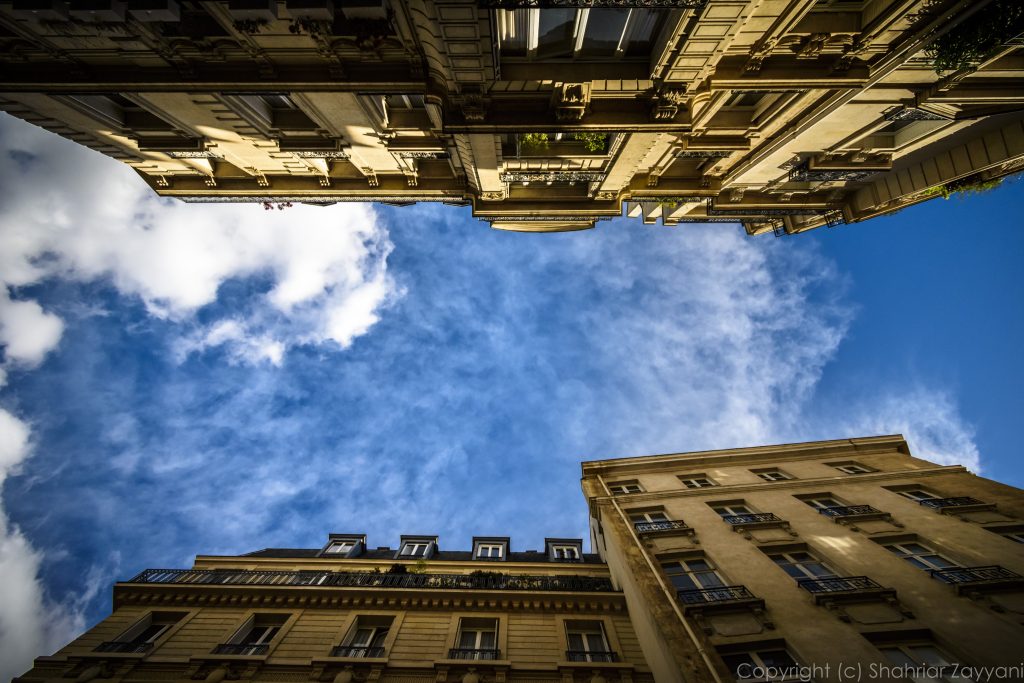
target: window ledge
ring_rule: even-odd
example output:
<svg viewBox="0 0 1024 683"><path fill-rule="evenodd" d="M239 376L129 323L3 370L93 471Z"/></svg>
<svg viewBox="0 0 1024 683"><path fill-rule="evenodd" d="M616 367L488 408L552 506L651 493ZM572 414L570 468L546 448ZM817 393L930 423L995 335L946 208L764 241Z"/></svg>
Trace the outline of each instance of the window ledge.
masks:
<svg viewBox="0 0 1024 683"><path fill-rule="evenodd" d="M449 667L464 666L477 667L508 668L512 664L511 660L503 659L494 660L490 659L442 659L433 661L435 668L442 667Z"/></svg>
<svg viewBox="0 0 1024 683"><path fill-rule="evenodd" d="M389 657L332 657L328 656L311 659L311 664L315 666L320 665L355 664L380 665L387 665L389 661Z"/></svg>
<svg viewBox="0 0 1024 683"><path fill-rule="evenodd" d="M264 662L269 658L269 653L261 655L240 655L218 654L192 655L189 659L190 662L195 662L199 663L224 661L229 662L237 661L242 662Z"/></svg>
<svg viewBox="0 0 1024 683"><path fill-rule="evenodd" d="M573 662L564 660L556 663L559 670L582 670L602 669L625 670L631 670L635 669L635 665L628 662Z"/></svg>

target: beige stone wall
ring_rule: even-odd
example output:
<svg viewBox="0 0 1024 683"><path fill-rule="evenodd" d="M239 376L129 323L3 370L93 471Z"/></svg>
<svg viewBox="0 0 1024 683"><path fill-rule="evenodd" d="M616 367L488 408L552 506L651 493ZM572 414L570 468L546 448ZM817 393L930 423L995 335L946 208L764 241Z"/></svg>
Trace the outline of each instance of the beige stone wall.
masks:
<svg viewBox="0 0 1024 683"><path fill-rule="evenodd" d="M887 663L880 652L863 634L903 633L906 639L928 637L959 662L974 665L1021 665L1019 644L1024 633L1024 582L962 590L938 580L882 547L884 542L917 542L927 545L963 567L997 565L1024 576L1024 545L1000 536L999 531L1024 529L1024 497L1018 489L979 477L957 466L940 466L909 455L901 438L883 438L608 461L584 464L584 488L594 510L602 511L603 538L613 576L641 575L648 571L647 561L700 557L712 560L727 584L744 586L766 604L762 617L734 613L693 620L698 627L708 626L714 647L784 641L789 650L804 664L832 664L831 674L815 680L838 680L835 665L840 662L867 666ZM770 558L767 552L812 551L839 576L866 576L895 593L895 599L820 605ZM662 510L672 520L685 521L689 532L634 536L611 532L608 517L610 504L627 516L630 510ZM821 514L798 497L812 494L830 495L849 505L870 505L888 516L838 520ZM709 504L740 501L755 512L775 513L785 524L739 527L725 523ZM971 497L990 505L935 511L897 493L900 487L920 486L941 497ZM637 481L645 493L605 497L600 482ZM696 474L712 478L718 486L687 490L677 477ZM776 466L793 479L766 483L749 470ZM843 474L828 463L856 462L876 471L860 474ZM647 596L626 592L632 614L651 610L651 606L632 603ZM674 630L663 622L662 633Z"/></svg>

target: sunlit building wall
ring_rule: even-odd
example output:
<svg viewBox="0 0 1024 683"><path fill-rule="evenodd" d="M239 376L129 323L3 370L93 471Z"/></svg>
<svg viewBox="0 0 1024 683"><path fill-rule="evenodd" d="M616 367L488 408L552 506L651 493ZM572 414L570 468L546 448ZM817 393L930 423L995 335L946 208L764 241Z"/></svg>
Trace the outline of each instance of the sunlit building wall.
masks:
<svg viewBox="0 0 1024 683"><path fill-rule="evenodd" d="M854 439L586 462L583 466L583 488L590 508L593 543L623 590L633 624L657 681L692 681L693 672L711 671L722 680L763 680L752 673L770 667L806 672L819 681L862 680L893 680L892 668L927 666L942 662L972 667L1004 667L1002 681L1024 677L1020 646L1024 633L1024 502L1020 490L975 475L960 466L941 466L912 456L902 436ZM947 670L944 674L915 680L962 681Z"/></svg>
<svg viewBox="0 0 1024 683"><path fill-rule="evenodd" d="M333 203L346 201L435 202L471 205L474 215L501 229L535 231L583 229L624 212L647 223L743 222L748 232L782 234L867 219L937 196L983 188L1024 166L1021 18L1009 0L783 0L768 3L733 0L572 0L539 3L515 0L369 0L353 3L324 0L12 0L0 4L0 109L132 165L157 194L193 202ZM950 56L948 47L981 34L984 50Z"/></svg>

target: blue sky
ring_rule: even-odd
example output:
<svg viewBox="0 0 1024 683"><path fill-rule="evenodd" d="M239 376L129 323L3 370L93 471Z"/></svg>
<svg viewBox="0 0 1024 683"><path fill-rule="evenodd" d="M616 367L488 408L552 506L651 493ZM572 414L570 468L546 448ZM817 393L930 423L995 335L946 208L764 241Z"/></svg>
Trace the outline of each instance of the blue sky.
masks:
<svg viewBox="0 0 1024 683"><path fill-rule="evenodd" d="M545 536L586 536L585 510L578 483L579 460L902 431L918 456L963 464L1017 486L1024 480L1012 431L1022 406L1020 353L1024 343L1022 185L1014 182L986 195L932 202L871 222L785 238L747 238L738 225L654 227L617 219L586 233L529 235L494 232L464 209L438 206L293 208L267 212L256 206L185 205L155 198L129 168L6 116L0 124L0 333L4 375L0 384L0 659L11 676L109 612L109 584L147 567L187 566L195 553L238 553L268 546L319 547L329 532L367 532L371 545L396 545L400 533L438 533L443 548L466 549L472 535L510 534L515 550L540 548Z"/></svg>

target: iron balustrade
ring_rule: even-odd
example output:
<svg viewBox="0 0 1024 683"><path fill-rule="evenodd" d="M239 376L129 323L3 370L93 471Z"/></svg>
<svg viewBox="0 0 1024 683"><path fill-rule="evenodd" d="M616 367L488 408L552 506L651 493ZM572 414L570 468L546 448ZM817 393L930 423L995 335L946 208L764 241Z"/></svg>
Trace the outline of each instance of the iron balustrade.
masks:
<svg viewBox="0 0 1024 683"><path fill-rule="evenodd" d="M723 520L732 525L768 522L780 522L784 521L773 513L747 513L749 514L723 515Z"/></svg>
<svg viewBox="0 0 1024 683"><path fill-rule="evenodd" d="M841 517L857 515L872 514L881 514L881 512L869 505L851 505L849 506L831 506L818 509L819 513L831 517Z"/></svg>
<svg viewBox="0 0 1024 683"><path fill-rule="evenodd" d="M388 588L450 589L592 592L613 592L611 580L601 577L577 576L553 576L486 574L481 575L441 574L310 571L269 571L202 569L146 569L127 583L213 585L308 586L338 588ZM565 561L580 562L577 557Z"/></svg>
<svg viewBox="0 0 1024 683"><path fill-rule="evenodd" d="M680 521L658 521L654 522L637 522L633 525L638 533L644 533L661 531L680 530L686 530L690 528L684 523Z"/></svg>
<svg viewBox="0 0 1024 683"><path fill-rule="evenodd" d="M240 643L236 644L222 644L218 645L213 649L212 654L227 655L263 655L267 653L269 647L269 643Z"/></svg>
<svg viewBox="0 0 1024 683"><path fill-rule="evenodd" d="M448 659L490 660L496 660L500 659L500 649L460 648L453 648L449 650Z"/></svg>
<svg viewBox="0 0 1024 683"><path fill-rule="evenodd" d="M866 576L848 577L810 578L797 580L798 585L805 590L813 594L880 590L882 586Z"/></svg>
<svg viewBox="0 0 1024 683"><path fill-rule="evenodd" d="M963 497L936 498L918 500L919 504L935 509L941 509L951 507L958 507L978 505L985 505L982 501L969 497Z"/></svg>
<svg viewBox="0 0 1024 683"><path fill-rule="evenodd" d="M95 648L95 652L122 653L145 653L152 649L153 643L149 642L114 641L105 641Z"/></svg>
<svg viewBox="0 0 1024 683"><path fill-rule="evenodd" d="M711 588L677 590L677 598L686 605L705 604L741 600L757 599L745 586L739 585L737 586L727 586Z"/></svg>
<svg viewBox="0 0 1024 683"><path fill-rule="evenodd" d="M617 652L611 651L597 651L575 650L567 650L566 655L567 661L574 662L606 662L610 663L619 661Z"/></svg>
<svg viewBox="0 0 1024 683"><path fill-rule="evenodd" d="M363 658L384 657L384 647L380 646L365 646L341 645L333 648L331 652L331 657L348 657Z"/></svg>
<svg viewBox="0 0 1024 683"><path fill-rule="evenodd" d="M989 566L967 567L958 567L943 569L934 569L929 571L932 577L944 582L952 584L965 584L995 581L1020 579L1024 578L1020 575L999 565L991 565Z"/></svg>

